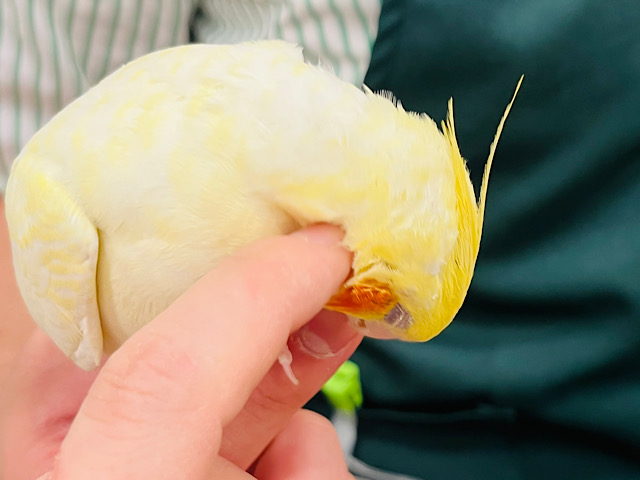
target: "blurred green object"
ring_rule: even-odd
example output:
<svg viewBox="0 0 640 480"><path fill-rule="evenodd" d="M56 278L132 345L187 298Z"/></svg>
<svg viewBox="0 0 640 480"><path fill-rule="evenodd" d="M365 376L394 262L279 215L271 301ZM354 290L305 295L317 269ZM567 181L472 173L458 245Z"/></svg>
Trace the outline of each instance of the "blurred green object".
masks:
<svg viewBox="0 0 640 480"><path fill-rule="evenodd" d="M362 406L363 397L360 379L360 370L357 364L351 361L346 361L325 384L322 389L328 400L335 409L346 411L352 411Z"/></svg>

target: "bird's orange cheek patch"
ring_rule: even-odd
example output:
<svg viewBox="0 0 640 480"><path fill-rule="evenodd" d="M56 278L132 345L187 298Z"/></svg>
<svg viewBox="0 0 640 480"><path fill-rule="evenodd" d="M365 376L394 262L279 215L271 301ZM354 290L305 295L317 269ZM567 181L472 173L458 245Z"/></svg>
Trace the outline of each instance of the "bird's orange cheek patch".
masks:
<svg viewBox="0 0 640 480"><path fill-rule="evenodd" d="M329 301L326 305L327 308L360 318L366 319L373 318L379 318L385 315L398 301L391 291L388 285L372 280L365 280L366 283L357 284L341 288Z"/></svg>

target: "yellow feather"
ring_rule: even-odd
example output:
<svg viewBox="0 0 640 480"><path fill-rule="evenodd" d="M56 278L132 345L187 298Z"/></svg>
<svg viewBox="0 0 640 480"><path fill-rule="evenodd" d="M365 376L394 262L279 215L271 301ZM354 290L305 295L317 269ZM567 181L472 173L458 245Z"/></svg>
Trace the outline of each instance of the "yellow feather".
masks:
<svg viewBox="0 0 640 480"><path fill-rule="evenodd" d="M511 100L507 106L499 124L493 141L490 147L490 151L483 176L478 205L479 217L478 228L480 232L482 231L488 184L489 176L498 142L502 132L505 123L523 81L524 75L519 78L519 80Z"/></svg>
<svg viewBox="0 0 640 480"><path fill-rule="evenodd" d="M457 202L458 230L458 238L451 257L447 262L443 276L442 303L432 311L428 323L414 325L407 333L407 340L422 341L427 340L438 334L451 322L462 305L473 276L481 239L489 176L498 141L509 113L519 90L524 77L522 76L517 84L514 94L499 123L495 137L490 147L490 151L482 181L479 200L476 205L475 194L465 162L460 152L456 137L453 112L453 99L449 101L447 121L442 123L442 130L449 146L456 179L455 186Z"/></svg>

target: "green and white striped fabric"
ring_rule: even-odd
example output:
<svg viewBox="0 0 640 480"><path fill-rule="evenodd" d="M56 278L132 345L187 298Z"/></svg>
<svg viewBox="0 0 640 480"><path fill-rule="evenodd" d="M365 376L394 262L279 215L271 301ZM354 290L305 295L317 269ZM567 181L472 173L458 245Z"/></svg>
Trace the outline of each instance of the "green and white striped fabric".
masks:
<svg viewBox="0 0 640 480"><path fill-rule="evenodd" d="M268 38L280 38L301 44L308 59L330 66L343 79L360 85L366 72L377 31L381 0L0 0L0 192L4 188L11 163L29 138L60 109L112 71L128 61L148 52L188 42L190 30L196 42L227 43Z"/></svg>

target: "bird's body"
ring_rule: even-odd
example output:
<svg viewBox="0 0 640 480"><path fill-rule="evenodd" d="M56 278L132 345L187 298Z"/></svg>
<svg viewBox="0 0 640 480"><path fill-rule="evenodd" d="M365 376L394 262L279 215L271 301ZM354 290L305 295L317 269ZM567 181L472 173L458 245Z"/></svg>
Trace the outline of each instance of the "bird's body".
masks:
<svg viewBox="0 0 640 480"><path fill-rule="evenodd" d="M165 308L225 255L258 238L290 232L309 223L329 222L345 229L344 245L354 252L353 275L327 306L374 324L383 324L392 335L411 340L426 340L446 326L462 303L471 278L479 244L483 205L478 206L450 124L443 134L429 117L407 113L387 97L359 90L318 67L305 64L299 49L283 42L262 42L228 46L193 45L156 52L126 65L62 111L29 142L15 163L6 192L7 212L18 283L33 317L65 352L86 369L98 364L103 349L110 352Z"/></svg>

